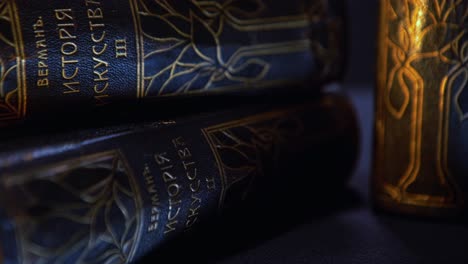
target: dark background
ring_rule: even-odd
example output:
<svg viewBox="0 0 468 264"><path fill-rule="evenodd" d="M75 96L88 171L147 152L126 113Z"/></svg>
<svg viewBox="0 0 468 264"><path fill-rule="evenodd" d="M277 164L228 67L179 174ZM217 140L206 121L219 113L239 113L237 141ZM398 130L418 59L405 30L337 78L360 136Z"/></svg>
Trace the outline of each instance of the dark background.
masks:
<svg viewBox="0 0 468 264"><path fill-rule="evenodd" d="M372 159L373 126L374 116L374 98L376 67L377 43L379 0L347 0L348 8L348 56L347 69L344 84L344 90L351 98L358 114L361 128L361 150L360 157L356 172L351 181L352 187L356 189L368 198L368 182L370 174Z"/></svg>
<svg viewBox="0 0 468 264"><path fill-rule="evenodd" d="M348 17L349 21L348 26L349 29L348 34L348 67L345 79L346 83L354 88L361 88L370 89L373 84L375 73L375 58L377 48L376 41L376 35L378 28L377 22L378 20L378 0L347 0L348 8Z"/></svg>

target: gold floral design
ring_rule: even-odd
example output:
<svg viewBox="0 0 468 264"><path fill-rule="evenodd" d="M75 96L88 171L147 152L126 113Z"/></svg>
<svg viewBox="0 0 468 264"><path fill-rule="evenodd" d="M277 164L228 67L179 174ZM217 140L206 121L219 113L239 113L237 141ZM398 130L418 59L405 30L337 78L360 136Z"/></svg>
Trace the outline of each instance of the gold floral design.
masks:
<svg viewBox="0 0 468 264"><path fill-rule="evenodd" d="M215 16L204 12L192 2L188 2L190 6L189 10L174 11L170 5L159 3L160 7L164 7L167 12L159 15L144 5L144 11L140 11L143 28L144 36L150 40L166 43L162 48L154 49L145 55L146 62L153 56L157 56L159 60L157 66L145 67L146 95L157 86L159 95L163 94L167 91L171 93L177 93L197 89L205 90L209 88L213 82L220 81L226 78L233 80L242 81L248 79L257 80L262 79L268 69L266 62L256 59L251 59L247 63L236 66L230 61L226 61L223 57L218 33L221 29L222 20L219 13ZM206 21L208 14L218 21L215 25ZM168 87L179 87L175 90L168 91ZM176 7L183 7L185 3L180 3ZM162 54L173 54L166 57Z"/></svg>
<svg viewBox="0 0 468 264"><path fill-rule="evenodd" d="M17 229L19 246L21 250L20 258L22 263L125 263L130 262L137 247L140 222L141 207L137 188L132 175L118 150L83 157L78 159L65 161L19 175L12 175L3 180L7 191L15 200L15 208L10 209L16 214L15 221Z"/></svg>
<svg viewBox="0 0 468 264"><path fill-rule="evenodd" d="M468 28L468 19L465 17L465 34L459 37L465 37L465 41L460 41L456 42L452 49L453 49L454 59L449 62L454 65L447 78L446 86L449 87L447 90L455 86L460 87L456 93L454 98L454 102L460 123L468 119L468 96L467 92L468 82L468 42L466 39ZM465 16L468 16L466 13Z"/></svg>
<svg viewBox="0 0 468 264"><path fill-rule="evenodd" d="M289 111L283 112L273 112L208 128L203 131L208 141L216 158L222 181L223 186L219 205L223 206L227 203L233 203L232 199L245 198L248 194L254 181L260 176L264 174L264 168L267 166L275 167L273 166L279 159L279 153L286 148L293 142L295 138L301 137L304 133L303 120ZM229 191L239 185L244 186L235 190L231 198ZM239 190L243 190L240 196Z"/></svg>
<svg viewBox="0 0 468 264"><path fill-rule="evenodd" d="M139 0L135 3L141 37L139 41L144 55L141 59L141 73L144 77L141 83L142 87L139 92L139 97L173 95L183 93L190 93L249 84L258 84L263 81L270 70L271 66L262 56L290 53L313 50L324 63L323 67L325 75L329 73L330 67L336 63L337 47L333 45L328 50L320 41L316 41L308 35L302 38L273 43L261 43L255 44L238 41L234 44L222 41L226 35L232 36L241 32L254 32L288 28L292 29L307 28L313 20L318 24L328 18L323 16L327 1L313 1L314 5L309 8L310 13L306 12L289 17L258 17L265 8L264 0L234 0L214 1L186 0L175 3L163 0ZM334 28L326 28L335 34Z"/></svg>
<svg viewBox="0 0 468 264"><path fill-rule="evenodd" d="M461 94L467 85L467 31L468 9L467 2L462 0L406 0L402 1L382 0L379 76L379 82L377 108L377 176L383 187L383 193L393 200L403 204L432 207L454 207L464 202L448 170L447 155L449 116L452 104L456 105L460 116L460 121L464 119L465 113L460 102Z"/></svg>
<svg viewBox="0 0 468 264"><path fill-rule="evenodd" d="M22 50L20 38L16 30L18 30L18 25L15 10L15 5L13 1L4 0L0 0L0 47L2 48L0 54L0 123L5 120L16 119L24 115L25 109L24 101L23 97L25 92L23 64L21 60Z"/></svg>

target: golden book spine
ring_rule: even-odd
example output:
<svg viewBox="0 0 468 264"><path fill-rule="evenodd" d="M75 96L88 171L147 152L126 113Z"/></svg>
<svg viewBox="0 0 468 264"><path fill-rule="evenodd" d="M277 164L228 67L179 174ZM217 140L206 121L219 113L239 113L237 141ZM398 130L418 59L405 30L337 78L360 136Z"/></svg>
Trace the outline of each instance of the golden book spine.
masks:
<svg viewBox="0 0 468 264"><path fill-rule="evenodd" d="M375 166L373 182L373 193L377 205L388 210L415 215L429 215L436 216L465 214L468 207L468 164L466 160L468 150L468 0L405 0L399 1L381 0L381 11L376 102L375 140Z"/></svg>

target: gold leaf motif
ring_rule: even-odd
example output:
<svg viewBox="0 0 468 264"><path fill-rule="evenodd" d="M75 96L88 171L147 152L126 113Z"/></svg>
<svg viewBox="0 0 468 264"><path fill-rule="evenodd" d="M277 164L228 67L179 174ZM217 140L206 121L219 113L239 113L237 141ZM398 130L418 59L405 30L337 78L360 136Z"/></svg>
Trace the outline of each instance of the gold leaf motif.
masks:
<svg viewBox="0 0 468 264"><path fill-rule="evenodd" d="M0 0L0 47L2 48L0 54L0 126L5 120L17 119L24 115L25 107L23 104L23 95L25 92L25 87L21 84L25 77L24 76L24 71L23 67L20 63L20 59L22 56L22 47L20 47L21 42L18 39L14 32L20 24L15 20L14 7L15 3L12 1Z"/></svg>
<svg viewBox="0 0 468 264"><path fill-rule="evenodd" d="M324 36L324 33L331 35L340 30L341 26L327 16L326 8L328 1L314 1L303 12L294 16L262 17L262 12L267 8L263 0L228 0L224 1L206 0L186 0L175 2L163 0L135 0L136 12L141 24L140 29L142 33L141 45L144 55L141 61L143 72L143 83L138 92L139 97L165 96L219 89L226 87L245 87L249 84L275 83L275 80L266 80L272 66L261 57L267 56L300 52L316 52L317 60L325 64L316 67L323 69L323 76L334 71L334 64L339 55L336 50L340 48L334 44L339 40L329 39L330 46L318 44L322 41L305 35L296 39L283 41L279 38L277 43L248 43L242 40L237 43L225 42L223 33L230 36L236 33L251 33L290 29L307 31L312 22L323 28L323 23L330 23L329 32L322 32L315 37Z"/></svg>
<svg viewBox="0 0 468 264"><path fill-rule="evenodd" d="M455 54L457 54L458 59L455 67L452 74L448 76L447 87L453 87L452 89L457 91L455 95L454 100L455 108L459 116L460 123L468 119L468 96L467 92L468 86L468 41L466 41L462 43L457 42L457 45L454 45L454 48L458 47L459 49L456 50ZM462 104L462 100L464 101ZM468 21L468 15L467 18Z"/></svg>
<svg viewBox="0 0 468 264"><path fill-rule="evenodd" d="M229 193L230 189L234 189L238 185L243 185L242 190L246 190L240 196L242 200L249 194L250 188L257 178L263 175L264 166L274 164L279 161L278 152L288 148L295 138L302 136L304 132L303 122L299 117L295 116L288 112L276 112L267 115L250 118L204 129L204 133L216 158L222 179L223 185L219 206L224 206L225 202L230 203L235 197L239 197L239 194Z"/></svg>
<svg viewBox="0 0 468 264"><path fill-rule="evenodd" d="M38 168L20 175L14 175L5 183L7 192L22 201L15 210L22 210L21 214L15 219L16 227L19 237L20 258L25 262L90 263L125 263L130 262L137 247L138 241L141 207L136 184L121 154L117 151L111 151L82 157L78 159L51 164L46 167ZM57 232L57 230L66 230L66 232Z"/></svg>
<svg viewBox="0 0 468 264"><path fill-rule="evenodd" d="M468 10L466 0L384 0L382 4L382 33L380 41L380 67L377 123L378 177L383 186L378 197L383 200L389 199L399 204L439 208L443 207L452 208L462 204L463 200L448 167L448 132L451 125L450 120L452 114L458 115L461 122L465 120L467 100L464 91L468 83L468 69L466 51L468 44L467 37ZM389 167L387 163L393 159L398 160L398 166ZM401 153L394 157L397 150ZM456 111L452 113L453 105Z"/></svg>

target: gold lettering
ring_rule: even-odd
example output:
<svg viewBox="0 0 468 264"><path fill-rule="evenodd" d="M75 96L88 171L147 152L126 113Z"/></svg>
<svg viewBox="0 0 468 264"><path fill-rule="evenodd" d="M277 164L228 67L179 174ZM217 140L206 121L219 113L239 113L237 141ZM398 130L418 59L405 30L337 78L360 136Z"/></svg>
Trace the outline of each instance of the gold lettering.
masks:
<svg viewBox="0 0 468 264"><path fill-rule="evenodd" d="M62 77L67 80L70 80L76 77L78 73L79 69L78 67L75 67L72 75L70 76L69 77L66 73L66 65L69 64L75 64L79 62L76 60L66 60L64 56L63 55L61 59L62 63Z"/></svg>
<svg viewBox="0 0 468 264"><path fill-rule="evenodd" d="M160 204L159 196L158 195L156 191L154 191L154 193L151 197L151 204L154 206L159 206ZM155 188L155 184L154 186L152 186L150 187Z"/></svg>
<svg viewBox="0 0 468 264"><path fill-rule="evenodd" d="M164 164L171 161L169 160L171 159L166 158L167 153L163 153L161 154L157 154L154 156L155 160L159 166L160 165Z"/></svg>
<svg viewBox="0 0 468 264"><path fill-rule="evenodd" d="M165 225L166 229L164 232L164 234L166 234L172 232L176 230L174 226L175 225L179 222L174 220L172 221L170 221Z"/></svg>
<svg viewBox="0 0 468 264"><path fill-rule="evenodd" d="M196 222L198 219L198 211L192 211L195 210L191 208L189 209L191 214L191 215L188 216L188 219L186 223L186 227L187 229L192 227ZM196 208L197 210L201 207L197 207L199 208Z"/></svg>
<svg viewBox="0 0 468 264"><path fill-rule="evenodd" d="M76 39L76 36L71 34L68 30L62 27L62 28L59 29L59 39L63 40ZM73 25L72 23L71 25Z"/></svg>
<svg viewBox="0 0 468 264"><path fill-rule="evenodd" d="M41 87L48 86L49 84L49 80L46 78L42 78L44 79L38 79L37 82L37 86Z"/></svg>
<svg viewBox="0 0 468 264"><path fill-rule="evenodd" d="M69 82L67 83L63 83L63 86L68 89L69 90L67 90L63 92L65 94L78 93L81 91L78 89L76 89L71 86L75 86L79 85L79 82Z"/></svg>
<svg viewBox="0 0 468 264"><path fill-rule="evenodd" d="M43 61L39 61L38 63L38 67L41 68L48 68L48 65Z"/></svg>
<svg viewBox="0 0 468 264"><path fill-rule="evenodd" d="M34 25L33 23L33 27L34 29L41 28L45 25L44 24L42 18L42 16L39 16L38 19Z"/></svg>
<svg viewBox="0 0 468 264"><path fill-rule="evenodd" d="M149 225L147 231L148 232L152 232L156 230L157 230L159 223L160 222L155 221Z"/></svg>
<svg viewBox="0 0 468 264"><path fill-rule="evenodd" d="M170 206L168 214L168 220L171 221L176 220L177 216L179 215L181 207L177 207L177 209L174 214L173 210L174 211L172 206Z"/></svg>
<svg viewBox="0 0 468 264"><path fill-rule="evenodd" d="M110 79L106 77L102 77L105 76L108 72L108 70L106 70L102 72L94 71L93 72L94 74L98 76L98 78L95 78L94 81L107 81Z"/></svg>
<svg viewBox="0 0 468 264"><path fill-rule="evenodd" d="M212 178L206 178L207 188L211 190L215 190L216 188L216 184L215 179L211 177Z"/></svg>
<svg viewBox="0 0 468 264"><path fill-rule="evenodd" d="M71 80L76 77L79 71L79 68L77 67L75 67L72 75L70 76L67 75L67 72L65 68L62 69L62 77L67 80Z"/></svg>
<svg viewBox="0 0 468 264"><path fill-rule="evenodd" d="M43 30L36 30L34 31L35 35L35 38L44 38L45 36L45 31Z"/></svg>
<svg viewBox="0 0 468 264"><path fill-rule="evenodd" d="M61 77L67 81L63 83L64 91L61 92L64 94L71 94L80 92L79 87L81 82L74 80L77 76L79 72L79 67L75 65L80 61L73 59L69 59L68 56L74 55L78 53L78 46L73 42L67 40L77 39L77 36L73 34L72 30L76 30L76 26L74 20L73 13L71 9L55 9L55 16L58 21L64 22L57 24L58 30L58 35L60 40L66 40L61 45L60 51L62 56L61 57Z"/></svg>
<svg viewBox="0 0 468 264"><path fill-rule="evenodd" d="M196 222L198 219L198 217L194 217L196 218L188 218L188 220L186 222L186 228L188 229L192 227Z"/></svg>
<svg viewBox="0 0 468 264"><path fill-rule="evenodd" d="M48 51L47 49L44 49L40 50L37 52L38 56L39 59L43 60L47 60L48 58Z"/></svg>
<svg viewBox="0 0 468 264"><path fill-rule="evenodd" d="M102 28L106 26L102 23L94 23L91 21L89 21L89 27L91 31L94 31L96 27L97 28Z"/></svg>
<svg viewBox="0 0 468 264"><path fill-rule="evenodd" d="M57 9L53 11L55 11L55 15L56 19L60 20L62 21L67 19L72 20L74 19L72 15L72 10L70 9Z"/></svg>
<svg viewBox="0 0 468 264"><path fill-rule="evenodd" d="M175 197L179 195L181 191L182 187L179 184L174 183L170 184L167 188L167 193L168 193L170 197Z"/></svg>
<svg viewBox="0 0 468 264"><path fill-rule="evenodd" d="M39 71L38 69L38 74L41 78L42 77L48 76L48 69L41 69Z"/></svg>
<svg viewBox="0 0 468 264"><path fill-rule="evenodd" d="M198 219L199 211L201 207L202 199L194 195L192 195L191 198L192 199L191 206L189 209L189 214L187 218L187 220L185 224L186 228L190 228L191 227L195 224ZM197 204L196 205L196 206L193 205Z"/></svg>
<svg viewBox="0 0 468 264"><path fill-rule="evenodd" d="M109 85L109 84L110 83L106 82L103 87L99 87L99 85L97 84L94 85L94 89L92 90L94 90L96 94L100 94L104 92L108 89Z"/></svg>
<svg viewBox="0 0 468 264"><path fill-rule="evenodd" d="M70 56L76 54L78 50L78 48L76 44L72 42L66 42L62 44L61 48L61 52L63 55ZM69 47L72 49L67 50L67 47Z"/></svg>
<svg viewBox="0 0 468 264"><path fill-rule="evenodd" d="M148 229L147 227L147 232L152 232L158 229L161 211L160 210L161 203L159 197L156 187L155 179L152 175L148 164L145 163L144 166L143 174L146 184L147 188L146 189L151 198L151 203L150 218Z"/></svg>
<svg viewBox="0 0 468 264"><path fill-rule="evenodd" d="M197 205L197 206L193 208L189 208L189 214L188 218L192 218L198 215L199 213L200 205ZM201 203L201 199L199 202Z"/></svg>
<svg viewBox="0 0 468 264"><path fill-rule="evenodd" d="M96 39L95 34L93 33L91 34L91 38L93 42L98 43L102 42L104 39L106 35L106 31L104 31L106 30L102 31L100 38Z"/></svg>
<svg viewBox="0 0 468 264"><path fill-rule="evenodd" d="M176 180L177 178L171 174L172 173L165 171L167 172L163 172L162 177L164 181L164 182L168 183L167 182Z"/></svg>
<svg viewBox="0 0 468 264"><path fill-rule="evenodd" d="M40 39L42 40L37 40L36 43L36 48L45 48L47 47L46 40L44 39ZM46 51L47 53L47 50Z"/></svg>
<svg viewBox="0 0 468 264"><path fill-rule="evenodd" d="M88 8L87 13L88 18L93 19L102 19L103 17L103 13L101 9L102 8L97 8L93 10Z"/></svg>
<svg viewBox="0 0 468 264"><path fill-rule="evenodd" d="M196 179L197 175L197 168L194 168L193 173L193 174L188 171L186 171L186 175L188 179L192 181Z"/></svg>
<svg viewBox="0 0 468 264"><path fill-rule="evenodd" d="M103 54L106 50L108 46L109 45L105 44L104 45L100 51L97 51L97 46L93 45L92 50L94 55L99 56Z"/></svg>
<svg viewBox="0 0 468 264"><path fill-rule="evenodd" d="M202 201L201 198L197 197L196 195L192 195L191 198L192 200L191 205L193 206L195 204L201 204Z"/></svg>
<svg viewBox="0 0 468 264"><path fill-rule="evenodd" d="M179 200L175 202L171 199L169 201L169 211L167 216L168 222L165 227L166 227L166 229L164 233L166 234L176 230L175 226L178 222L177 218L180 212L181 208L179 207L178 206L174 213L174 205L179 204L182 202Z"/></svg>
<svg viewBox="0 0 468 264"><path fill-rule="evenodd" d="M126 39L118 39L116 40L115 41L115 47L116 53L115 57L118 58L123 58L121 57L127 58L127 44Z"/></svg>
<svg viewBox="0 0 468 264"><path fill-rule="evenodd" d="M108 67L108 63L107 62L102 60L98 58L93 57L93 61L94 61L99 63L95 64L93 68L95 69L99 67L106 67L106 68Z"/></svg>
<svg viewBox="0 0 468 264"><path fill-rule="evenodd" d="M188 179L192 181L196 179L197 175L197 168L193 166L197 165L196 164L195 162L190 162L182 161L183 166L186 172L186 175ZM192 168L194 169L191 169ZM190 169L192 170L189 170Z"/></svg>
<svg viewBox="0 0 468 264"><path fill-rule="evenodd" d="M190 190L194 193L198 192L200 190L201 182L202 181L198 180L197 179L196 184L195 186L193 181L190 185Z"/></svg>
<svg viewBox="0 0 468 264"><path fill-rule="evenodd" d="M159 208L155 207L152 207L151 210L152 218L151 216L151 221L155 221L159 220L159 215L160 211Z"/></svg>
<svg viewBox="0 0 468 264"><path fill-rule="evenodd" d="M110 85L108 81L109 81L109 77L107 77L108 72L109 63L97 57L103 55L107 51L108 47L108 43L104 43L101 45L94 45L91 47L93 56L97 56L92 58L95 63L93 73L96 77L92 80L95 82L93 89L97 100L97 105L104 105L100 100L102 98L109 98L109 96L99 95L107 91ZM105 29L106 25L102 21L104 18L104 10L100 7L91 7L86 10L86 14L88 19L89 27L90 31L92 31L91 35L91 39L93 43L100 43L104 41L107 33L104 29ZM94 0L85 0L85 6L100 6L102 2ZM101 32L96 33L93 31L99 31L101 28ZM98 71L97 68L104 68ZM96 22L98 19L100 23Z"/></svg>
<svg viewBox="0 0 468 264"><path fill-rule="evenodd" d="M174 207L175 206L179 206L182 202L181 200L177 200L169 199L169 205L170 209Z"/></svg>
<svg viewBox="0 0 468 264"><path fill-rule="evenodd" d="M42 16L39 16L34 25L33 23L34 36L36 40L36 55L38 60L37 65L38 68L37 73L37 79L36 83L38 87L45 87L49 86L49 82L48 78L49 72L47 63L48 57L48 53L45 32L43 29L44 25L44 20L43 22Z"/></svg>
<svg viewBox="0 0 468 264"><path fill-rule="evenodd" d="M190 150L187 148L183 148L185 149L178 150L178 154L181 159L185 159L191 157L192 157Z"/></svg>

